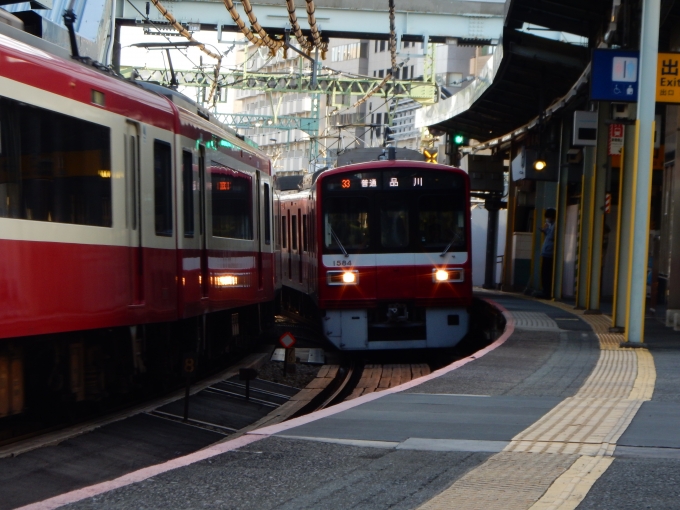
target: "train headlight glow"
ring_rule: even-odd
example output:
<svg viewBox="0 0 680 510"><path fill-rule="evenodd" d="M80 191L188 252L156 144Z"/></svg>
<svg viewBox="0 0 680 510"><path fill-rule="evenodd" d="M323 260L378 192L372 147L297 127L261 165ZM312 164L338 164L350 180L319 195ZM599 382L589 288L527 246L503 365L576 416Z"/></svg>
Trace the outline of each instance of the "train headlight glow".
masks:
<svg viewBox="0 0 680 510"><path fill-rule="evenodd" d="M337 270L333 271L327 271L327 281L328 285L335 286L350 285L354 285L358 284L359 278L358 271L354 270Z"/></svg>
<svg viewBox="0 0 680 510"><path fill-rule="evenodd" d="M215 279L217 286L223 287L236 286L238 283L238 277L233 275L224 275L215 277Z"/></svg>
<svg viewBox="0 0 680 510"><path fill-rule="evenodd" d="M356 279L356 277L354 273L350 272L344 272L342 276L342 279L344 283L349 283L347 284L355 283Z"/></svg>
<svg viewBox="0 0 680 510"><path fill-rule="evenodd" d="M448 271L442 270L440 269L435 272L435 279L438 281L446 281L449 279L449 275Z"/></svg>
<svg viewBox="0 0 680 510"><path fill-rule="evenodd" d="M450 269L438 269L434 268L432 271L433 282L437 283L450 282L460 282L464 281L464 271L462 268Z"/></svg>

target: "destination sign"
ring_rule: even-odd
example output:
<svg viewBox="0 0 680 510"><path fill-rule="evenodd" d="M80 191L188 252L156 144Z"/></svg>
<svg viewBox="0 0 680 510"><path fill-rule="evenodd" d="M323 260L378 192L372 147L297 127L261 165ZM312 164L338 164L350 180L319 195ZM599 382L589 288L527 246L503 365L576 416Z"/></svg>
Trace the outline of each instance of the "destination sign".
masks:
<svg viewBox="0 0 680 510"><path fill-rule="evenodd" d="M464 185L463 178L459 175L447 172L416 169L396 169L380 172L361 172L331 176L324 179L323 189L329 191L355 191L359 190L366 191L379 190L392 191L412 189L462 189Z"/></svg>

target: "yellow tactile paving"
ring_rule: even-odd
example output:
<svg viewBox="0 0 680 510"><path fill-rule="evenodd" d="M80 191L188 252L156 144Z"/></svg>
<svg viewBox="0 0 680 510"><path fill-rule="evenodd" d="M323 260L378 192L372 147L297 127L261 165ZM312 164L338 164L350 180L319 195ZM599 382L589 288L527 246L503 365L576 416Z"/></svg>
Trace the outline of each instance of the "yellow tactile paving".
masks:
<svg viewBox="0 0 680 510"><path fill-rule="evenodd" d="M611 463L616 442L628 426L644 401L652 399L656 375L653 358L647 350L620 347L624 335L609 332L612 320L606 315L587 314L564 303L550 302L549 304L579 316L589 324L599 339L600 357L596 366L575 396L566 399L538 421L516 436L504 450L459 480L438 496L420 508L426 509L465 508L489 510L520 508L524 510L575 509L596 481ZM526 480L522 474L540 472L537 480ZM551 480L538 497L533 497L546 480ZM569 470L557 466L568 458Z"/></svg>
<svg viewBox="0 0 680 510"><path fill-rule="evenodd" d="M457 508L468 510L487 510L491 509L518 510L525 510L538 501L553 482L573 464L577 457L573 455L535 455L523 453L511 453L501 452L488 459L485 463L468 473L458 480L448 489L420 507L421 510L449 510Z"/></svg>
<svg viewBox="0 0 680 510"><path fill-rule="evenodd" d="M536 503L529 508L533 510L571 510L576 508L585 497L596 480L603 474L613 461L612 457L580 457L570 468L559 477Z"/></svg>

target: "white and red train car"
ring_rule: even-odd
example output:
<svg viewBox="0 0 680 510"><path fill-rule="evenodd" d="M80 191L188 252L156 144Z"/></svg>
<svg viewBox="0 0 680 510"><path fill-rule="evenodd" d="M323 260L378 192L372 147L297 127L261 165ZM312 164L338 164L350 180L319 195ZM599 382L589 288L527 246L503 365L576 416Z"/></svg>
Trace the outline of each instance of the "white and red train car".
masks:
<svg viewBox="0 0 680 510"><path fill-rule="evenodd" d="M451 347L468 333L469 308L472 302L469 179L464 171L450 167L419 162L393 160L364 163L329 170L303 178L299 189L278 192L276 208L280 217L276 227L280 230L280 270L283 287L283 306L297 312L320 317L327 339L342 350L408 349Z"/></svg>
<svg viewBox="0 0 680 510"><path fill-rule="evenodd" d="M65 51L5 25L0 25L0 417L21 410L26 399L87 400L128 388L136 373L180 373L181 356L190 350L203 360L219 358L241 339L246 328L259 328L261 314L272 315L275 287L271 165L264 154L216 122L192 102L168 89L135 84L74 60Z"/></svg>

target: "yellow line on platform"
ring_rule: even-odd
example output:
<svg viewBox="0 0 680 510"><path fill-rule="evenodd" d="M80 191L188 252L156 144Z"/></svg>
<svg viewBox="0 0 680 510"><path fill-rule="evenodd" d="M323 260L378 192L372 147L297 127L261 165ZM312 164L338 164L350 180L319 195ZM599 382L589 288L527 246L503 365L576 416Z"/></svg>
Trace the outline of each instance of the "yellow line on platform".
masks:
<svg viewBox="0 0 680 510"><path fill-rule="evenodd" d="M457 508L488 510L520 509L524 510L573 509L583 500L592 486L611 464L617 441L629 425L643 402L652 398L656 377L653 356L645 349L620 348L624 335L608 332L612 321L607 315L587 315L564 303L550 302L548 304L577 315L591 326L599 339L600 356L594 369L575 395L564 400L539 420L517 435L502 452L491 457L483 464L468 473L443 492L419 508L427 510Z"/></svg>

